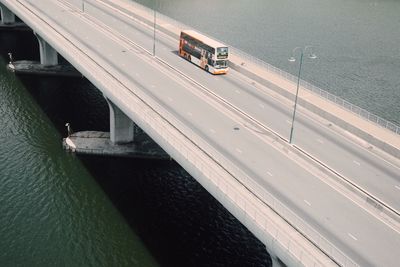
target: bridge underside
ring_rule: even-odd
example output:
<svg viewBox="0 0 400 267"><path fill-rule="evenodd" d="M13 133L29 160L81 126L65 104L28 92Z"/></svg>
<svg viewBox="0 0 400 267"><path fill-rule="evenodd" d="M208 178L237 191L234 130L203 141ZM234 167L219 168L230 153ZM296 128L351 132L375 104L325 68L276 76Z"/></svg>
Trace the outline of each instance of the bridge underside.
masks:
<svg viewBox="0 0 400 267"><path fill-rule="evenodd" d="M15 17L14 13L10 10L4 5L1 2L0 5L0 11L1 19L0 24L11 24L15 23Z"/></svg>

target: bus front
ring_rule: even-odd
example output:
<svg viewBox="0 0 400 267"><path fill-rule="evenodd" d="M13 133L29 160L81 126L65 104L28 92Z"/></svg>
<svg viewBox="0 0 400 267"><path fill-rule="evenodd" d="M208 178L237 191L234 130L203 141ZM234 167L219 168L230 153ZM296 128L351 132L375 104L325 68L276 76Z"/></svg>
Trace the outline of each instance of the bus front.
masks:
<svg viewBox="0 0 400 267"><path fill-rule="evenodd" d="M226 74L228 71L228 62L229 58L228 47L218 47L215 49L216 53L216 59L214 62L214 74Z"/></svg>

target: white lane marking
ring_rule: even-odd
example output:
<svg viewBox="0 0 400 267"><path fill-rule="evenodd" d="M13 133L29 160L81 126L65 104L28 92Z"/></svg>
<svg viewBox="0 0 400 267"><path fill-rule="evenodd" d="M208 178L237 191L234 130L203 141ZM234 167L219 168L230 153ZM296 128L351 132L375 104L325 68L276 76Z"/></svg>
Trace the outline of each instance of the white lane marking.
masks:
<svg viewBox="0 0 400 267"><path fill-rule="evenodd" d="M240 91L237 89L234 91L239 94L240 94Z"/></svg>
<svg viewBox="0 0 400 267"><path fill-rule="evenodd" d="M210 129L210 131L214 134L217 132L213 129Z"/></svg>
<svg viewBox="0 0 400 267"><path fill-rule="evenodd" d="M400 190L400 186L395 185L397 186L394 187L397 188L399 190Z"/></svg>
<svg viewBox="0 0 400 267"><path fill-rule="evenodd" d="M273 175L271 172L267 172L268 175L272 177Z"/></svg>
<svg viewBox="0 0 400 267"><path fill-rule="evenodd" d="M308 201L304 199L304 202L309 206L311 206L311 203Z"/></svg>
<svg viewBox="0 0 400 267"><path fill-rule="evenodd" d="M349 236L356 241L358 240L355 236L350 233L348 233Z"/></svg>
<svg viewBox="0 0 400 267"><path fill-rule="evenodd" d="M242 152L243 151L238 148L236 148L236 151L241 154Z"/></svg>
<svg viewBox="0 0 400 267"><path fill-rule="evenodd" d="M291 121L287 120L285 121L289 124L293 123Z"/></svg>
<svg viewBox="0 0 400 267"><path fill-rule="evenodd" d="M358 161L354 160L353 159L353 163L359 166L361 165Z"/></svg>
<svg viewBox="0 0 400 267"><path fill-rule="evenodd" d="M263 109L266 107L262 104L259 104L259 107Z"/></svg>
<svg viewBox="0 0 400 267"><path fill-rule="evenodd" d="M317 139L317 142L321 144L325 143L320 139Z"/></svg>
<svg viewBox="0 0 400 267"><path fill-rule="evenodd" d="M155 88L156 86L153 84L150 85L151 88Z"/></svg>

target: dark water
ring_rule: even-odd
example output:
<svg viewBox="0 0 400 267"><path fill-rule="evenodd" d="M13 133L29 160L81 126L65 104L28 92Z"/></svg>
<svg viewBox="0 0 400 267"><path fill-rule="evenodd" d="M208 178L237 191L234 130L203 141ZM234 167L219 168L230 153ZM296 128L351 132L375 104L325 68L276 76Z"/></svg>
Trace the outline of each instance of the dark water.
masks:
<svg viewBox="0 0 400 267"><path fill-rule="evenodd" d="M294 47L312 45L319 59L303 65L302 77L325 90L356 104L375 114L400 125L400 1L388 0L276 0L195 0L191 1L181 0L134 0L142 4L153 7L155 2L160 12L225 42L292 74L297 75L298 65L287 61Z"/></svg>
<svg viewBox="0 0 400 267"><path fill-rule="evenodd" d="M12 51L16 59L37 59L37 45L31 33L0 33L0 95L0 266L269 266L270 260L264 246L203 189L198 183L173 161L155 161L94 157L79 157L62 151L61 139L65 134L65 123L70 122L74 130L108 130L108 108L100 92L85 79L18 77L6 71L4 58L8 51Z"/></svg>

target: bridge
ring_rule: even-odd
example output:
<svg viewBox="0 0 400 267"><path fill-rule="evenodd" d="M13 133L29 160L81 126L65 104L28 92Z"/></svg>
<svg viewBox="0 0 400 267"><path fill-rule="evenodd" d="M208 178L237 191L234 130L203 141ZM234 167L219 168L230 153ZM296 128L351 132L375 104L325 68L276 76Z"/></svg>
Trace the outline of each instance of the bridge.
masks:
<svg viewBox="0 0 400 267"><path fill-rule="evenodd" d="M134 124L139 126L221 203L265 245L275 266L398 266L400 241L400 136L397 126L384 128L306 90L303 82L299 96L299 110L292 145L288 142L295 84L288 76L233 49L230 74L222 76L212 76L177 55L178 34L182 27L166 17L126 0L0 0L2 24L13 24L17 15L34 31L39 40L41 64L46 67L58 64L58 55L62 55L103 93L110 106L110 138L113 143L122 144L132 141ZM153 27L154 18L158 23Z"/></svg>

